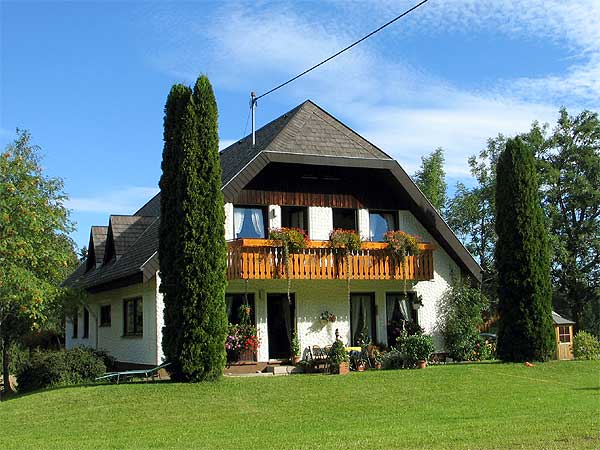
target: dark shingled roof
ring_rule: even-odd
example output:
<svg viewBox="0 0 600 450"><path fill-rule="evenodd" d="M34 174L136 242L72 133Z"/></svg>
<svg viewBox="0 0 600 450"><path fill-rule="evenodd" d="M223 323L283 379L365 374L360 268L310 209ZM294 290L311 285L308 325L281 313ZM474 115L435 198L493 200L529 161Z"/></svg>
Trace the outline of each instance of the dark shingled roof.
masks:
<svg viewBox="0 0 600 450"><path fill-rule="evenodd" d="M222 172L222 188L226 201L231 201L252 178L271 162L278 162L387 169L392 173L414 201L413 213L431 228L435 237L450 254L455 258L477 279L481 279L481 268L456 237L434 208L395 160L312 102L308 100L256 131L256 146L252 146L251 134L220 152ZM84 274L79 269L66 280L65 284L86 288L96 287L135 275L143 275L144 279L153 276L158 269L157 253L160 206L160 194L156 194L132 216L111 216L104 254L105 264Z"/></svg>
<svg viewBox="0 0 600 450"><path fill-rule="evenodd" d="M104 257L104 262L108 262L112 258L116 257L117 259L124 255L131 246L146 229L156 218L155 216L136 216L110 215L107 241L108 247Z"/></svg>
<svg viewBox="0 0 600 450"><path fill-rule="evenodd" d="M150 218L144 217L142 221L138 220L137 224L150 222L137 236L135 240L120 258L110 260L100 267L83 273L81 266L66 280L65 285L80 288L88 288L101 285L116 280L141 273L147 278L151 277L154 273L148 274L144 273L144 267L146 263L150 261L157 251L158 241L159 217Z"/></svg>
<svg viewBox="0 0 600 450"><path fill-rule="evenodd" d="M91 231L90 248L87 250L91 250L93 246L94 253L96 262L102 262L104 258L105 246L108 230L108 226L92 226Z"/></svg>

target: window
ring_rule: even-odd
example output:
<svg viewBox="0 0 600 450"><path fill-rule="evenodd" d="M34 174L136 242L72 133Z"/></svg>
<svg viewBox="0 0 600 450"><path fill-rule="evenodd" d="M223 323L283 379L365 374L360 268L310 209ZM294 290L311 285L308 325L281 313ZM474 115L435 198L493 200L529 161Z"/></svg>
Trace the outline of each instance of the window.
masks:
<svg viewBox="0 0 600 450"><path fill-rule="evenodd" d="M396 341L403 330L412 335L418 328L418 316L417 312L413 307L415 297L415 293L386 293L386 320L388 345L392 346L396 345Z"/></svg>
<svg viewBox="0 0 600 450"><path fill-rule="evenodd" d="M83 334L82 338L86 338L85 339L89 338L89 312L87 308L83 308L83 313L84 327Z"/></svg>
<svg viewBox="0 0 600 450"><path fill-rule="evenodd" d="M306 207L281 206L281 223L282 227L291 228L297 228L308 232L308 212Z"/></svg>
<svg viewBox="0 0 600 450"><path fill-rule="evenodd" d="M352 345L360 345L364 342L376 342L376 316L374 296L371 292L366 294L351 294L350 303L350 311L351 339Z"/></svg>
<svg viewBox="0 0 600 450"><path fill-rule="evenodd" d="M100 308L100 327L110 327L111 325L111 305L101 305Z"/></svg>
<svg viewBox="0 0 600 450"><path fill-rule="evenodd" d="M369 211L369 222L370 232L369 234L370 240L379 242L383 241L384 234L388 231L397 230L397 216L394 212L384 211Z"/></svg>
<svg viewBox="0 0 600 450"><path fill-rule="evenodd" d="M78 339L78 312L79 311L75 312L72 318L72 322L73 330L72 338L76 339L77 337Z"/></svg>
<svg viewBox="0 0 600 450"><path fill-rule="evenodd" d="M246 294L226 294L225 298L227 314L228 318L228 322L232 324L240 324L240 307L245 304L249 305L251 309L250 314L250 319L252 324L256 324L255 317L255 309L254 294L252 293L248 293L246 301Z"/></svg>
<svg viewBox="0 0 600 450"><path fill-rule="evenodd" d="M142 336L143 332L143 306L142 297L127 299L123 300L124 310L124 336Z"/></svg>
<svg viewBox="0 0 600 450"><path fill-rule="evenodd" d="M257 207L234 207L234 238L265 238L265 225L266 221L265 214L265 208Z"/></svg>
<svg viewBox="0 0 600 450"><path fill-rule="evenodd" d="M559 342L562 343L571 343L571 339L569 326L559 326Z"/></svg>
<svg viewBox="0 0 600 450"><path fill-rule="evenodd" d="M356 210L352 209L333 208L333 229L337 229L352 230L358 231Z"/></svg>

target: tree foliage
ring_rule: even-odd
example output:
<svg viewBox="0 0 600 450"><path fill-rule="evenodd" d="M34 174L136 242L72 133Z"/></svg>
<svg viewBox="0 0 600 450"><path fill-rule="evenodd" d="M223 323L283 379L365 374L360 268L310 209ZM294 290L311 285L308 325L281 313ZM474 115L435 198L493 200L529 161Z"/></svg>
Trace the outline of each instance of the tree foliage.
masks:
<svg viewBox="0 0 600 450"><path fill-rule="evenodd" d="M494 251L496 243L495 218L496 166L499 155L506 145L506 139L502 134L496 137L488 139L486 148L480 152L478 156L471 156L468 160L471 174L477 183L473 187L468 187L462 183L457 183L455 195L448 201L447 219L449 226L456 232L472 255L478 260L483 270L482 290L494 305L497 301L496 286L497 276L494 263Z"/></svg>
<svg viewBox="0 0 600 450"><path fill-rule="evenodd" d="M3 360L5 385L8 389L8 349L11 343L30 330L42 326L53 309L61 291L58 286L77 262L72 240L67 235L74 229L69 219L69 213L63 204L67 198L63 191L62 179L45 176L40 163L39 146L32 145L30 133L17 129L17 139L8 145L0 157L0 335L2 339L4 356Z"/></svg>
<svg viewBox="0 0 600 450"><path fill-rule="evenodd" d="M535 159L532 150L522 139L517 137L507 141L505 150L501 154L497 162L496 215L495 225L498 238L495 252L498 275L499 314L497 351L499 358L508 361L546 360L552 355L554 348L554 334L551 315L552 307L551 301L552 291L550 281L550 257L547 234L540 202L539 185Z"/></svg>
<svg viewBox="0 0 600 450"><path fill-rule="evenodd" d="M439 321L438 325L444 340L449 356L453 359L459 361L480 359L477 344L481 345L478 328L483 322L482 318L484 313L489 307L489 301L480 290L462 282L457 281L446 291L442 299L439 310Z"/></svg>
<svg viewBox="0 0 600 450"><path fill-rule="evenodd" d="M415 173L414 178L416 184L432 204L440 213L444 214L447 198L447 185L445 178L444 161L445 161L443 149L438 147L434 152L427 156L422 157L420 170Z"/></svg>
<svg viewBox="0 0 600 450"><path fill-rule="evenodd" d="M225 341L227 334L227 319L224 299L226 282L226 247L224 235L224 204L221 189L221 170L218 150L217 107L212 88L207 76L199 76L192 93L183 86L173 86L167 102L165 120L165 146L163 152L163 174L160 187L166 195L161 194L161 237L159 257L162 281L161 288L165 295L165 323L163 347L167 358L174 363L170 368L174 379L188 381L214 380L221 376L225 363Z"/></svg>
<svg viewBox="0 0 600 450"><path fill-rule="evenodd" d="M543 142L540 154L540 165L543 176L543 196L544 206L552 239L554 257L552 273L557 299L564 298L578 329L583 328L600 333L600 313L599 309L600 297L600 122L596 113L585 111L572 118L563 107L556 126L551 135L545 137L542 129L539 133Z"/></svg>

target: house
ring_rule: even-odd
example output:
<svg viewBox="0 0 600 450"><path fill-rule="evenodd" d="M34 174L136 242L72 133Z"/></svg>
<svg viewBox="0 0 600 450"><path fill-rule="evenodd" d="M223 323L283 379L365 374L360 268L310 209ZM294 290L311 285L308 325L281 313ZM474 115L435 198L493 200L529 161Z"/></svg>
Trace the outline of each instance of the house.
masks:
<svg viewBox="0 0 600 450"><path fill-rule="evenodd" d="M437 303L453 280L464 276L480 282L481 268L406 173L395 160L312 102L305 102L256 131L256 145L247 137L221 151L222 186L225 202L225 236L228 242L228 282L226 300L230 322L236 322L239 305L249 302L261 342L256 358L259 362L289 358L292 331L296 330L302 348L332 344L337 330L347 344L354 344L364 335L374 342L393 343L400 323L417 323L435 338L439 350L444 344L435 332ZM110 216L108 226L91 227L88 259L67 280L68 285L87 289L90 301L76 317L66 320L66 347L84 345L106 350L122 362L154 366L162 360L161 337L163 306L157 260L160 199L159 193L131 216ZM310 247L291 257L291 301L286 300L287 280L281 274L281 251L267 240L269 228L296 227L306 230L311 240ZM345 265L338 262L326 242L331 231L338 228L356 230L367 242L351 262L351 297L348 303ZM384 231L398 229L420 237L422 253L407 258L405 271L394 261L382 240Z"/></svg>

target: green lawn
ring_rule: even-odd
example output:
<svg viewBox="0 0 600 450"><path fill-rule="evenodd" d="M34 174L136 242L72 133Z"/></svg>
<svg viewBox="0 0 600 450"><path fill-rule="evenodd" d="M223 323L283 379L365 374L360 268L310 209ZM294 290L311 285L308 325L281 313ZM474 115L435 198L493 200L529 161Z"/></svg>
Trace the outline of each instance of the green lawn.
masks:
<svg viewBox="0 0 600 450"><path fill-rule="evenodd" d="M0 448L200 448L261 449L468 448L473 449L516 448L539 449L600 448L600 362L552 362L529 368L519 365L497 364L477 364L429 367L424 370L374 371L343 376L299 375L285 377L229 378L214 384L139 383L55 389L15 398L0 404Z"/></svg>

